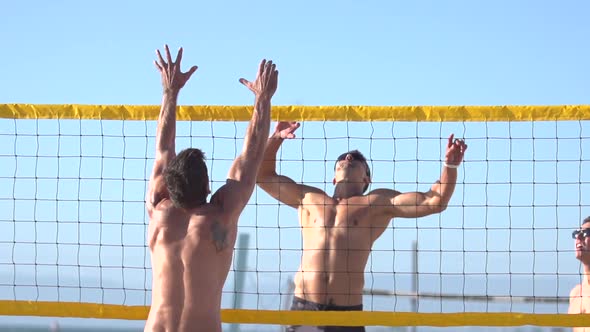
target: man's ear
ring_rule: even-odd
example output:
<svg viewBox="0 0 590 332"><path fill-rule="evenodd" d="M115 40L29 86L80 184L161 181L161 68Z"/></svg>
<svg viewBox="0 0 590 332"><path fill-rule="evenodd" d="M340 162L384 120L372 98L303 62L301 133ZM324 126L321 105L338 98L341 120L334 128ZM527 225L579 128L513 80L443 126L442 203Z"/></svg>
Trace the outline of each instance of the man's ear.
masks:
<svg viewBox="0 0 590 332"><path fill-rule="evenodd" d="M366 187L365 192L368 189L371 182L371 178L367 176L366 175L363 179L363 181L365 184L365 189Z"/></svg>

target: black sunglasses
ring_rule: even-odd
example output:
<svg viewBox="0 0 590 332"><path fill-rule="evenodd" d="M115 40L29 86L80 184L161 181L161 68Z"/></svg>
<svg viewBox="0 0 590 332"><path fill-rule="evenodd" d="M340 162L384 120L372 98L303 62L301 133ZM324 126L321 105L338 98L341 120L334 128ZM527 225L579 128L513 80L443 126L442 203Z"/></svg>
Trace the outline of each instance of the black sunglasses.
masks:
<svg viewBox="0 0 590 332"><path fill-rule="evenodd" d="M586 229L584 229L574 230L572 233L572 238L576 240L581 233L584 239L585 238L590 237L590 228Z"/></svg>

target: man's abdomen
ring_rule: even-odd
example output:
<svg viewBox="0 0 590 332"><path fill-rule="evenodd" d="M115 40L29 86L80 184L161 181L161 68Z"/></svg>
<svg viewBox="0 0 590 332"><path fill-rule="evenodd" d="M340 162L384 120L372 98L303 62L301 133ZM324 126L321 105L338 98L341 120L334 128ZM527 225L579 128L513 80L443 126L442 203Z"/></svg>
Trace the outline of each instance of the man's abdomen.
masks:
<svg viewBox="0 0 590 332"><path fill-rule="evenodd" d="M362 293L364 285L364 272L325 272L299 271L296 276L295 281L295 295L304 299L318 303L345 306L357 305L362 304Z"/></svg>

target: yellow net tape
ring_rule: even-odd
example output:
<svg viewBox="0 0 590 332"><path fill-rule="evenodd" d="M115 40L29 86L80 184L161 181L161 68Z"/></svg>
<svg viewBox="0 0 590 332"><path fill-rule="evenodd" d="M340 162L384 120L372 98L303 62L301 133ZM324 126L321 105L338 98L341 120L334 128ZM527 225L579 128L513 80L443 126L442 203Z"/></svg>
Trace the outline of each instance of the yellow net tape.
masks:
<svg viewBox="0 0 590 332"><path fill-rule="evenodd" d="M288 121L429 121L434 122L449 121L523 121L590 120L590 105L556 105L552 106L273 106L273 119ZM159 106L100 105L66 105L0 104L0 118L29 119L67 119L122 120L156 120L159 112ZM251 117L252 106L179 106L177 120L210 121L249 121Z"/></svg>
<svg viewBox="0 0 590 332"><path fill-rule="evenodd" d="M334 312L249 310L223 309L221 313L222 321L226 323L290 325L300 325L304 324L324 326L434 326L438 327L461 326L515 326L530 325L550 327L555 326L567 327L590 326L590 315L584 314L573 315L565 314L535 314L513 313L477 313L473 312L459 313L423 313L366 311L350 312ZM0 315L95 318L110 319L145 320L148 314L149 307L143 306L130 306L67 302L6 301L0 301Z"/></svg>

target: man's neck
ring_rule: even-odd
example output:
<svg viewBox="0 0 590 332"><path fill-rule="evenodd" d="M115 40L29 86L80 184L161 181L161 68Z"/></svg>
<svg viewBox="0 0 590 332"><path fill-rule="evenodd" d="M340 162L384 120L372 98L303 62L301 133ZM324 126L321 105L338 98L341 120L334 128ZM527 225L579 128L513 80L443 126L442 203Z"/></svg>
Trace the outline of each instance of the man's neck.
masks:
<svg viewBox="0 0 590 332"><path fill-rule="evenodd" d="M583 263L584 277L582 283L585 286L590 286L590 265Z"/></svg>
<svg viewBox="0 0 590 332"><path fill-rule="evenodd" d="M334 192L333 198L337 200L341 199L345 199L356 196L362 196L363 194L362 189L359 189L359 188L358 184L354 184L343 182L339 182L341 183L337 183Z"/></svg>

